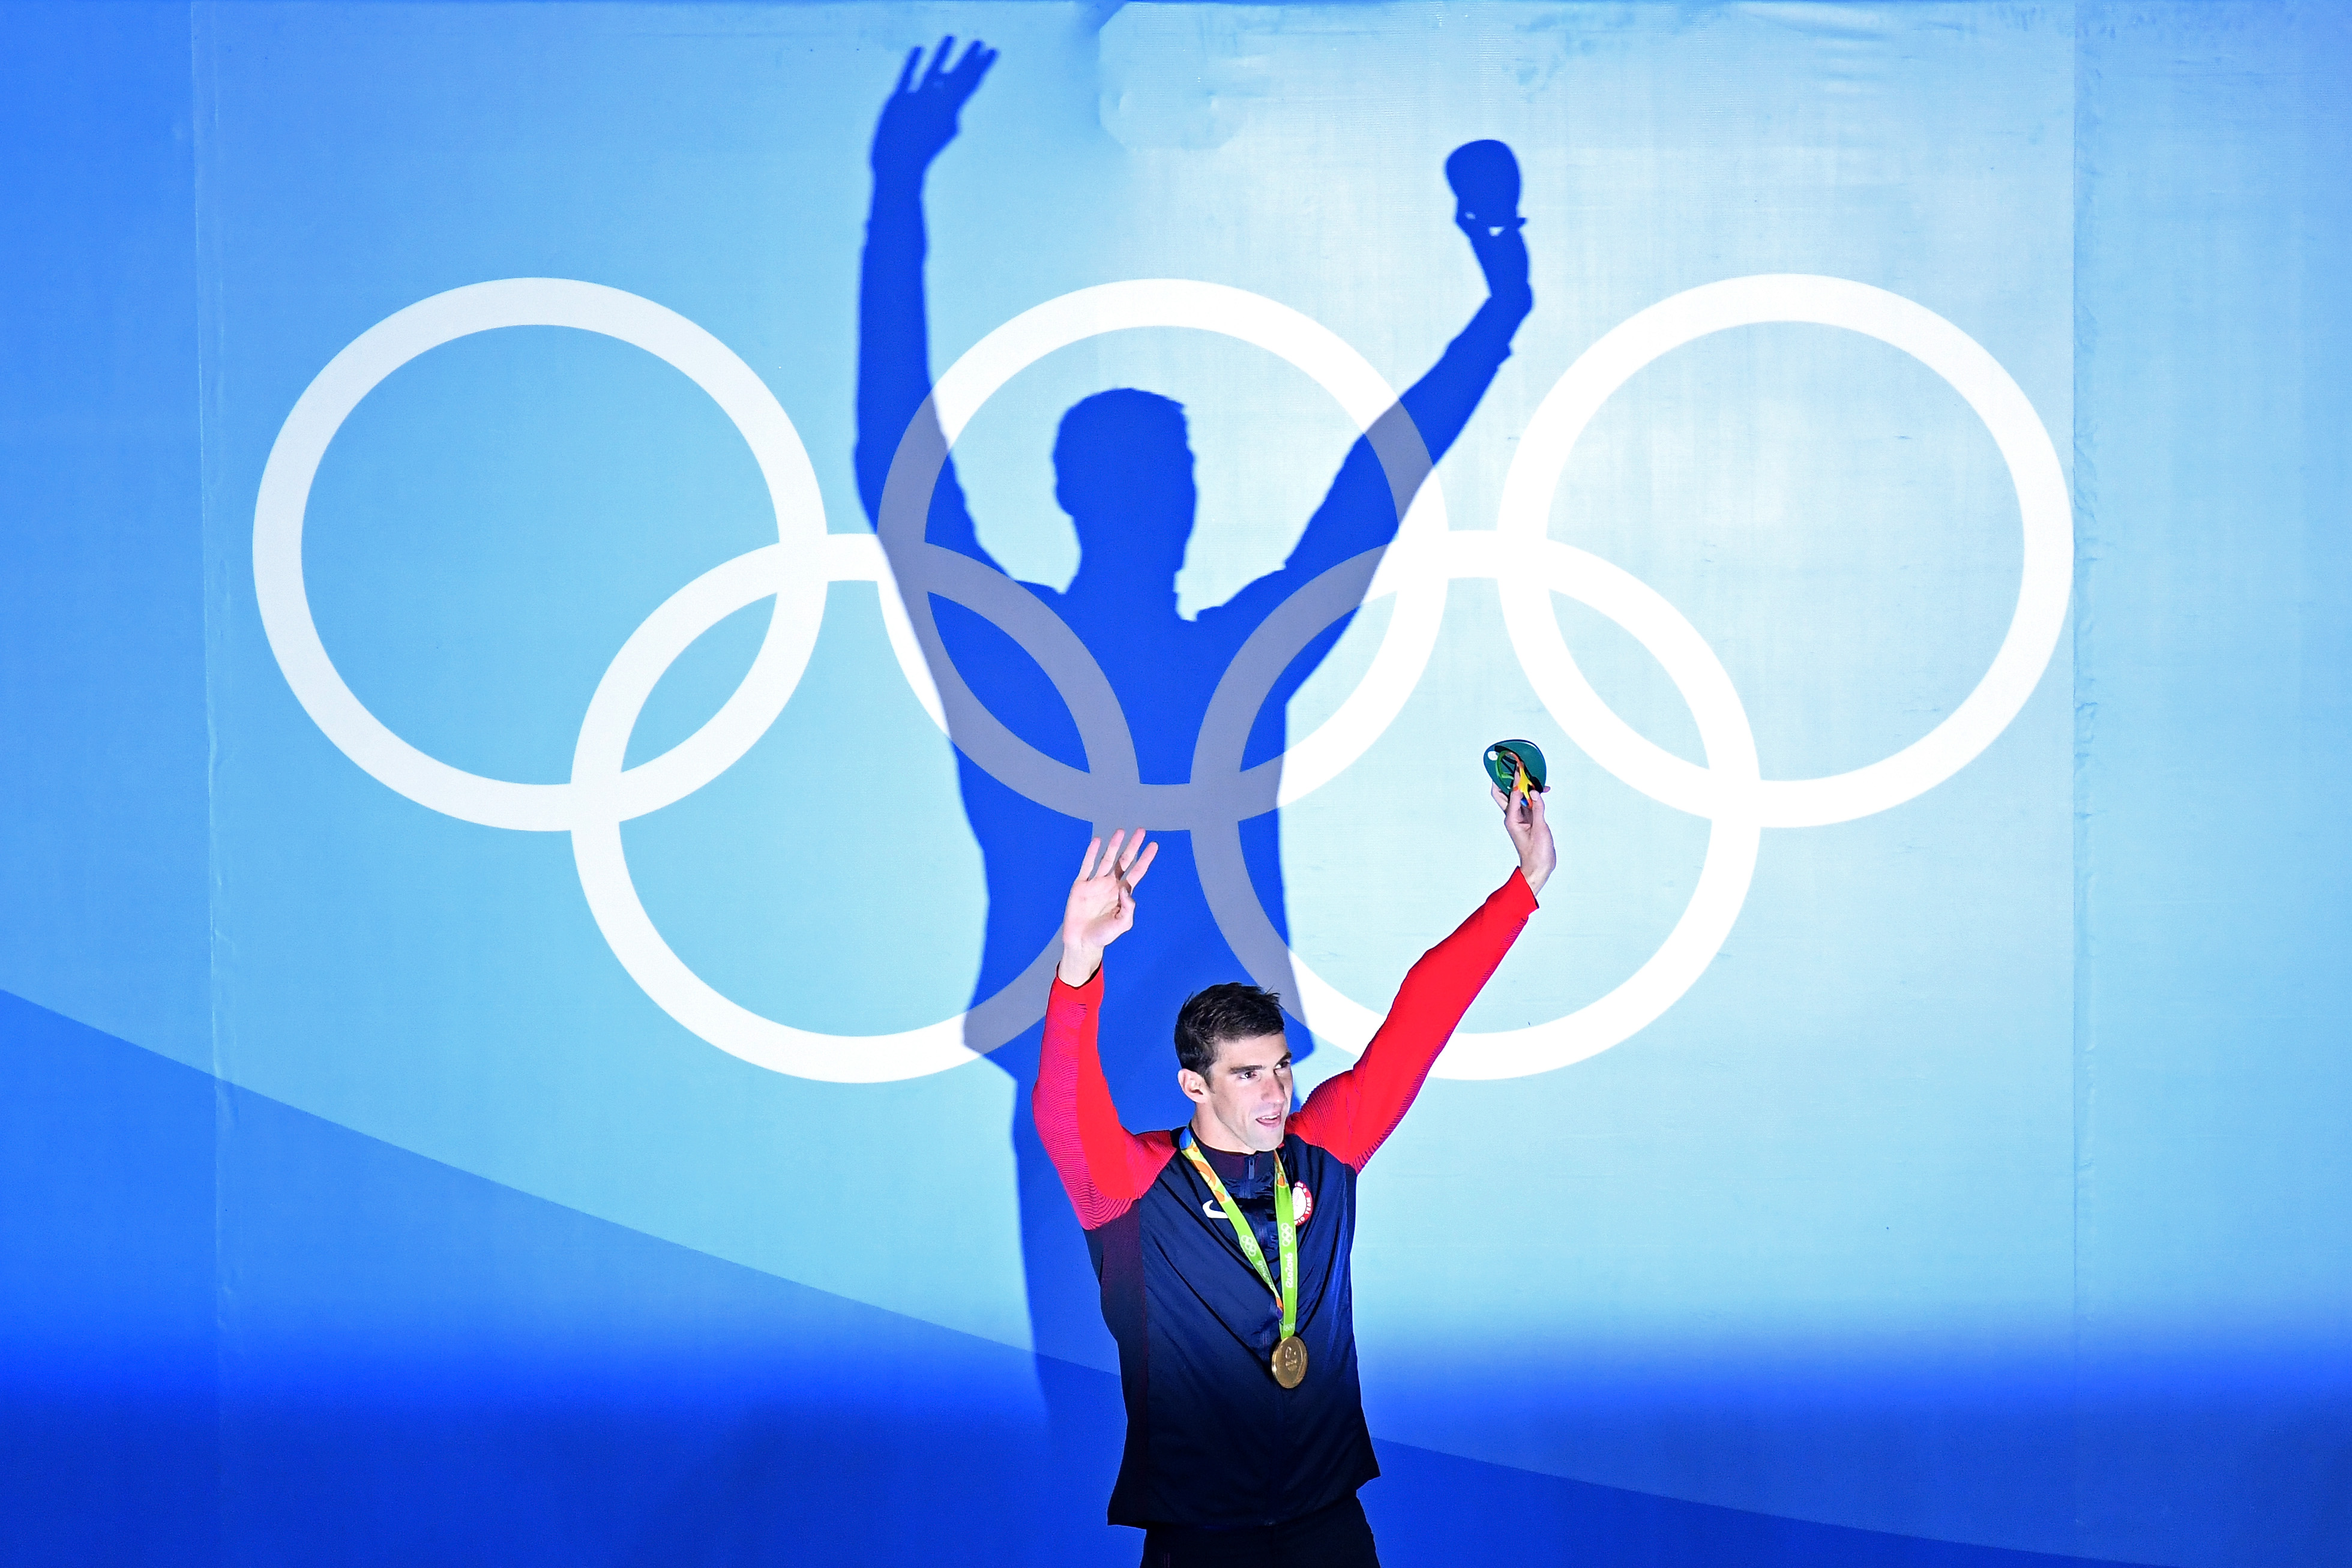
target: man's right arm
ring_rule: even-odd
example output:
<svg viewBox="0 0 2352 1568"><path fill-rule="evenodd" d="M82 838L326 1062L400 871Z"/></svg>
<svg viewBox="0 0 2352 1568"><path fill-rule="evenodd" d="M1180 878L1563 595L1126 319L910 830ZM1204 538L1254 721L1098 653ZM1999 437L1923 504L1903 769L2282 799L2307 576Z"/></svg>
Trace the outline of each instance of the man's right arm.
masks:
<svg viewBox="0 0 2352 1568"><path fill-rule="evenodd" d="M1052 985L1037 1077L1033 1092L1033 1113L1042 1143L1060 1176L1083 1228L1093 1230L1124 1214L1150 1186L1174 1151L1167 1133L1131 1134L1121 1125L1100 1063L1097 1035L1104 980L1098 965L1083 985L1074 987L1057 975Z"/></svg>
<svg viewBox="0 0 2352 1568"><path fill-rule="evenodd" d="M1097 1031L1103 986L1101 968L1105 949L1131 927L1136 914L1135 889L1148 873L1159 849L1139 830L1091 841L1066 903L1056 973L1050 998L1032 1108L1037 1128L1085 1228L1090 1230L1118 1218L1148 1189L1174 1151L1172 1139L1165 1133L1133 1135L1121 1127L1099 1060Z"/></svg>

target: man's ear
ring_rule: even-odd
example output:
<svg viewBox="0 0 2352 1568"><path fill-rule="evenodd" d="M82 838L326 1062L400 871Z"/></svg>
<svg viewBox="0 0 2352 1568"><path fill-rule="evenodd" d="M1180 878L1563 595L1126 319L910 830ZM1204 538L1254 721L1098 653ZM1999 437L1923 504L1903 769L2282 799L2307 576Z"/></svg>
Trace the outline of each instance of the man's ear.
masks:
<svg viewBox="0 0 2352 1568"><path fill-rule="evenodd" d="M1177 1077L1180 1087L1190 1099L1196 1103L1205 1103L1210 1097L1210 1089L1206 1079L1201 1074L1189 1069L1180 1068Z"/></svg>

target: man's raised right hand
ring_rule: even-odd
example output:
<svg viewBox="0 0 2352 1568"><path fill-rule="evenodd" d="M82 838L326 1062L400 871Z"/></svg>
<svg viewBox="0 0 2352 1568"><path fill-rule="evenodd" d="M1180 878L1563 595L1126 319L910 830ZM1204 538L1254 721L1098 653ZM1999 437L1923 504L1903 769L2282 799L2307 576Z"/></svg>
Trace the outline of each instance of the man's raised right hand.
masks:
<svg viewBox="0 0 2352 1568"><path fill-rule="evenodd" d="M1158 844L1147 844L1144 830L1115 831L1107 847L1100 839L1091 841L1066 903L1058 973L1064 984L1084 986L1099 967L1105 947L1131 927L1135 912L1134 891L1156 857Z"/></svg>

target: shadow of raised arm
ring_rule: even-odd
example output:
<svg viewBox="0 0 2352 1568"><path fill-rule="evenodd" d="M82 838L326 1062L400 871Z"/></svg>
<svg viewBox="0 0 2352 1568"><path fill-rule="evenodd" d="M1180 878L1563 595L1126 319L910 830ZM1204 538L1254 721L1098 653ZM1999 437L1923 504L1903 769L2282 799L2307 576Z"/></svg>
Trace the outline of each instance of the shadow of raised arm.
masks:
<svg viewBox="0 0 2352 1568"><path fill-rule="evenodd" d="M1488 286L1488 297L1432 369L1412 386L1382 418L1383 425L1408 420L1428 463L1413 472L1389 476L1379 460L1372 438L1360 438L1349 450L1331 487L1282 569L1252 584L1232 601L1254 617L1264 615L1328 568L1392 540L1413 496L1463 431L1510 350L1511 339L1532 308L1528 255L1517 214L1499 207L1493 192L1458 189L1455 225L1467 236ZM1507 162L1510 154L1497 141L1471 146L1496 150ZM1510 169L1510 205L1516 205L1517 172ZM1382 444L1412 449L1413 442Z"/></svg>
<svg viewBox="0 0 2352 1568"><path fill-rule="evenodd" d="M997 56L976 40L950 64L954 38L943 39L925 68L920 48L911 51L879 119L871 148L874 189L861 264L855 467L861 503L870 522L879 526L883 494L893 456L931 392L923 269L927 246L921 190L929 165L956 136L960 114ZM943 465L929 511L928 538L995 566L981 549L952 464ZM936 425L926 434L938 440Z"/></svg>

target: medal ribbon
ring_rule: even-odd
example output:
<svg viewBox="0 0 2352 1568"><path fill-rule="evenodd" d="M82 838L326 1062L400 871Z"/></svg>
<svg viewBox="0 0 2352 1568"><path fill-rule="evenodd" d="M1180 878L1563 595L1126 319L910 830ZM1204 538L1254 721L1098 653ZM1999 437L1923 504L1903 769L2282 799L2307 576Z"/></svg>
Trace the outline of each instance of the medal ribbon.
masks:
<svg viewBox="0 0 2352 1568"><path fill-rule="evenodd" d="M1181 1148L1215 1196L1234 1231L1244 1256L1281 1305L1283 1339L1295 1336L1297 1291L1297 1260L1295 1221L1291 1190L1277 1153L1274 1157L1276 1225L1279 1247L1281 1283L1277 1286L1248 1220L1196 1145L1189 1128L1181 1134Z"/></svg>

